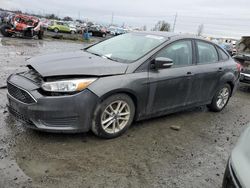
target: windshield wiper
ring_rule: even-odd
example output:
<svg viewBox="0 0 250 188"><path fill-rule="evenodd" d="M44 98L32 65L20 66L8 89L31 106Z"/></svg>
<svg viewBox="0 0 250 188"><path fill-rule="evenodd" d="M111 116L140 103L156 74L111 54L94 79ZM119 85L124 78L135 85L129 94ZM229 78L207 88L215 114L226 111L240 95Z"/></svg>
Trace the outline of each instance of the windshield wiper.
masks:
<svg viewBox="0 0 250 188"><path fill-rule="evenodd" d="M96 53L87 51L88 52L94 55L104 58L117 62L119 62L119 61L110 57Z"/></svg>
<svg viewBox="0 0 250 188"><path fill-rule="evenodd" d="M97 53L87 51L87 52L97 56L102 57L102 55Z"/></svg>
<svg viewBox="0 0 250 188"><path fill-rule="evenodd" d="M119 61L110 57L106 56L102 55L104 56L100 56L102 57L113 61L117 62Z"/></svg>

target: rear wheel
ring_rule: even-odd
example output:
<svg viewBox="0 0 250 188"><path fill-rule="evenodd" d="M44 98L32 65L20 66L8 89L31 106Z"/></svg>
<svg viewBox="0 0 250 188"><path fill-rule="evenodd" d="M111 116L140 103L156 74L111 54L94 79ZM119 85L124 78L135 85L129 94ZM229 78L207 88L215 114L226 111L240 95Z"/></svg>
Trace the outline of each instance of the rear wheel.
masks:
<svg viewBox="0 0 250 188"><path fill-rule="evenodd" d="M54 31L56 33L60 32L59 31L58 28L55 28Z"/></svg>
<svg viewBox="0 0 250 188"><path fill-rule="evenodd" d="M2 25L4 26L1 26L0 30L3 36L6 37L10 37L13 35L7 31L12 28L10 27L12 26L6 25Z"/></svg>
<svg viewBox="0 0 250 188"><path fill-rule="evenodd" d="M231 92L231 88L229 84L226 84L221 87L220 88L216 93L212 100L212 103L209 105L208 106L209 109L213 111L218 112L224 109L227 104L230 98Z"/></svg>
<svg viewBox="0 0 250 188"><path fill-rule="evenodd" d="M72 30L70 32L71 34L75 34L76 32Z"/></svg>
<svg viewBox="0 0 250 188"><path fill-rule="evenodd" d="M102 33L102 37L105 38L106 36L105 32L103 35Z"/></svg>
<svg viewBox="0 0 250 188"><path fill-rule="evenodd" d="M43 31L39 31L37 37L38 35L38 39L42 40L43 38L44 32Z"/></svg>
<svg viewBox="0 0 250 188"><path fill-rule="evenodd" d="M134 117L135 111L135 107L133 102L131 98L128 96L124 94L117 94L111 96L103 101L97 108L94 115L94 120L92 124L92 130L97 136L105 138L113 138L117 137L121 135L128 129L132 122Z"/></svg>

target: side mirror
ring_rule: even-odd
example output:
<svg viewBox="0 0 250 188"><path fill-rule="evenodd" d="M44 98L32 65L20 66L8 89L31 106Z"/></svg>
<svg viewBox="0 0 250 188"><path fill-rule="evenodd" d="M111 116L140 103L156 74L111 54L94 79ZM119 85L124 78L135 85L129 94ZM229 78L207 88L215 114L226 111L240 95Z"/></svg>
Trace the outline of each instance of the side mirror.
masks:
<svg viewBox="0 0 250 188"><path fill-rule="evenodd" d="M173 64L173 60L169 58L161 57L157 57L157 59L156 57L152 63L152 68L157 69L161 69L170 68Z"/></svg>

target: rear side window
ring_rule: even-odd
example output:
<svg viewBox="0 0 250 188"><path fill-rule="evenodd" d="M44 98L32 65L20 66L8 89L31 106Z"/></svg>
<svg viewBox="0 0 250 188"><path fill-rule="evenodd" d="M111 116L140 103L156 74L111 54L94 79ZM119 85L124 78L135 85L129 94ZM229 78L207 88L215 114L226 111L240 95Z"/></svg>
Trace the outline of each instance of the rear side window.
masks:
<svg viewBox="0 0 250 188"><path fill-rule="evenodd" d="M228 56L222 49L218 48L218 50L221 56L221 60L228 60L230 58Z"/></svg>
<svg viewBox="0 0 250 188"><path fill-rule="evenodd" d="M199 41L197 41L198 55L198 64L202 64L213 63L218 62L218 55L216 50L214 46L211 44L205 42Z"/></svg>
<svg viewBox="0 0 250 188"><path fill-rule="evenodd" d="M178 67L179 66L184 66L191 65L192 63L192 44L190 40L185 40L181 41L178 41L171 44L165 48L158 54L157 53L157 57L164 57L169 58L173 60L173 65Z"/></svg>

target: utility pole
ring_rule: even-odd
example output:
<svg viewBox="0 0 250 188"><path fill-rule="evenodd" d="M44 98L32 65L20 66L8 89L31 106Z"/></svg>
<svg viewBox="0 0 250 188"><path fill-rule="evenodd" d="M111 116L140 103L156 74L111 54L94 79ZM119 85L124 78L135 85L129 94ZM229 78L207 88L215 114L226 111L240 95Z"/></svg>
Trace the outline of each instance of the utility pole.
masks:
<svg viewBox="0 0 250 188"><path fill-rule="evenodd" d="M81 18L81 14L79 10L78 12L78 20L82 19Z"/></svg>
<svg viewBox="0 0 250 188"><path fill-rule="evenodd" d="M113 25L114 13L112 11L111 23L111 25Z"/></svg>
<svg viewBox="0 0 250 188"><path fill-rule="evenodd" d="M177 17L177 13L176 12L174 19L173 28L173 32L174 32L176 24Z"/></svg>

